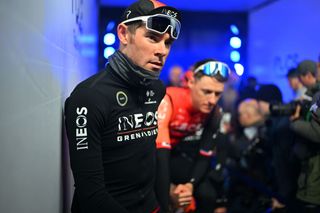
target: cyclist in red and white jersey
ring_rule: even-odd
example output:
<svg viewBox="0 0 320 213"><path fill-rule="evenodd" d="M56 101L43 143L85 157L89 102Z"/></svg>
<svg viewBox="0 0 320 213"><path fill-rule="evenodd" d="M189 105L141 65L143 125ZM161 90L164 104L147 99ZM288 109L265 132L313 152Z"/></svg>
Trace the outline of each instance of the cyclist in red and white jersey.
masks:
<svg viewBox="0 0 320 213"><path fill-rule="evenodd" d="M226 64L215 60L209 59L198 62L193 66L192 75L187 74L188 79L185 87L168 87L165 96L162 100L158 109L158 125L159 133L156 141L157 147L157 173L156 190L159 202L163 210L168 209L170 198L170 183L172 183L170 172L170 166L172 169L172 163L170 159L172 155L178 153L183 156L186 153L180 152L176 149L180 143L188 143L184 141L187 137L198 133L199 139L196 146L191 145L193 150L191 153L197 156L184 156L186 158L191 158L192 162L192 170L185 172L183 184L179 183L171 190L171 201L174 196L178 207L186 207L192 202L194 194L197 203L197 197L195 193L202 180L204 179L210 165L211 158L214 154L215 146L213 138L218 131L220 119L220 107L216 105L224 89L224 84L227 80L230 72L229 68ZM178 169L182 172L184 165L180 165Z"/></svg>

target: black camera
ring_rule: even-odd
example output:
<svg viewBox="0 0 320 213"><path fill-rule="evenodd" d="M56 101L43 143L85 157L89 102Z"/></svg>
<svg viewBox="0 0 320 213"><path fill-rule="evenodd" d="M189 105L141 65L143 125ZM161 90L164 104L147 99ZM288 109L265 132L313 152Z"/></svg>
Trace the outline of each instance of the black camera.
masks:
<svg viewBox="0 0 320 213"><path fill-rule="evenodd" d="M297 101L293 101L287 104L281 104L283 103L277 104L270 104L269 110L270 110L271 115L276 116L290 116L294 114L298 105L302 106L301 107L300 115L303 117L307 114L311 106L311 101L307 100L295 100Z"/></svg>

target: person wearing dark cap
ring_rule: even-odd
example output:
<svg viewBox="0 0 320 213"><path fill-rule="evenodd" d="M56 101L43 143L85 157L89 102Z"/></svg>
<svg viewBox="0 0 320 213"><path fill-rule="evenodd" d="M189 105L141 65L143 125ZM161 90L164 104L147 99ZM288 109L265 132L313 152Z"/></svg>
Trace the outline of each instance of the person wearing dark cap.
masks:
<svg viewBox="0 0 320 213"><path fill-rule="evenodd" d="M108 58L108 62L104 70L78 84L65 103L65 117L66 129L69 142L69 147L71 166L75 182L75 190L71 209L73 213L151 213L159 212L159 207L154 190L156 154L155 140L157 136L157 108L165 94L165 87L159 79L160 72L170 51L173 41L177 39L181 28L179 11L160 2L152 0L139 0L128 7L125 11L117 28L118 37L120 41L120 49Z"/></svg>
<svg viewBox="0 0 320 213"><path fill-rule="evenodd" d="M317 102L320 98L320 82L316 80L318 79L316 78L317 72L317 63L311 60L305 60L301 62L298 65L297 69L299 74L299 78L303 85L307 86L307 90L306 94L308 95L309 99L314 106L317 106ZM318 141L317 133L312 130L317 130L317 128L310 128L310 124L312 126L316 125L315 120L313 119L308 119L312 117L310 117L305 120L305 118L301 118L300 113L300 108L302 107L299 107L296 113L293 118L294 121L292 125L292 128L300 134L305 136L307 138L314 142L316 141L320 142L320 138ZM310 109L309 115L311 115L312 113L312 106ZM316 113L315 113L312 115L316 115Z"/></svg>
<svg viewBox="0 0 320 213"><path fill-rule="evenodd" d="M307 90L307 88L301 83L299 79L299 75L297 69L295 68L291 68L290 70L289 68L287 75L286 75L290 88L293 90L294 94L294 100L304 99L308 98L305 94Z"/></svg>
<svg viewBox="0 0 320 213"><path fill-rule="evenodd" d="M320 104L320 83L316 80L317 66L316 62L309 60L305 60L298 64L299 77L301 81L308 89L306 94L312 97L311 106L306 116L300 116L300 108L304 106L298 106L295 114L293 118L296 119L291 123L291 127L294 132L302 138L299 144L300 150L304 150L303 155L301 155L301 169L298 181L297 197L300 202L300 212L320 212L320 119L320 112L319 108Z"/></svg>
<svg viewBox="0 0 320 213"><path fill-rule="evenodd" d="M303 60L298 64L297 69L299 76L299 78L301 82L309 91L307 91L307 96L308 94L311 98L312 96L313 95L309 93L312 92L309 90L314 90L315 88L319 83L318 81L317 83L317 64L315 61L309 60Z"/></svg>

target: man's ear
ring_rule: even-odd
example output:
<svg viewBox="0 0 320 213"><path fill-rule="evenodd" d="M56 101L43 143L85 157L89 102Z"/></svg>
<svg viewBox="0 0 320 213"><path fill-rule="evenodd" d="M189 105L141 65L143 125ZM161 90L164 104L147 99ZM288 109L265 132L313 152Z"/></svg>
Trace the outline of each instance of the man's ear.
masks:
<svg viewBox="0 0 320 213"><path fill-rule="evenodd" d="M126 45L128 42L129 38L129 34L128 27L124 24L119 24L117 28L117 32L118 36L119 39L121 44Z"/></svg>

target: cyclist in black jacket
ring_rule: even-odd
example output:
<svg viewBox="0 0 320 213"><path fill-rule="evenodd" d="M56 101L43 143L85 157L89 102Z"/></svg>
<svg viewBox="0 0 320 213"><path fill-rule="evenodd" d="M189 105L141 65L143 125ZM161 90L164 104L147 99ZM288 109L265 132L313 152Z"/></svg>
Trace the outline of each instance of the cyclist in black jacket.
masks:
<svg viewBox="0 0 320 213"><path fill-rule="evenodd" d="M109 57L109 62L104 70L82 82L76 87L65 103L65 119L70 152L71 166L75 182L75 191L72 206L72 212L109 213L149 213L160 212L154 191L155 167L155 140L157 136L157 108L165 93L165 87L159 79L159 74L169 53L172 42L178 37L180 30L179 13L175 8L169 7L159 2L148 0L140 0L127 8L117 29L120 42L120 49Z"/></svg>

